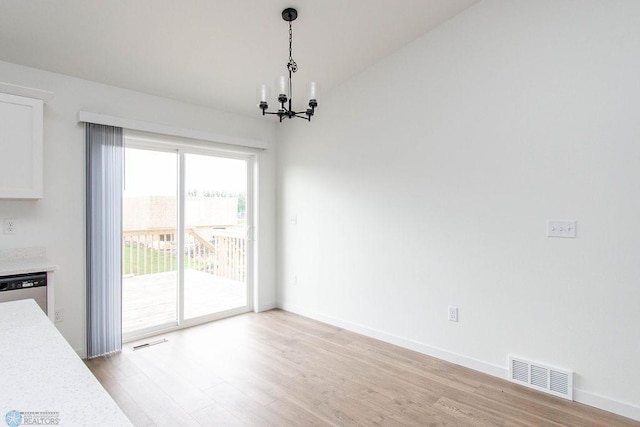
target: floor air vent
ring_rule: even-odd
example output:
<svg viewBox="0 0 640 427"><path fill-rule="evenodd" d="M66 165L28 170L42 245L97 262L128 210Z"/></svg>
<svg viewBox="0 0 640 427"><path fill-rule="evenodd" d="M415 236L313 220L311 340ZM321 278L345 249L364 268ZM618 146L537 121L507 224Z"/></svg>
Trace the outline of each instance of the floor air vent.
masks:
<svg viewBox="0 0 640 427"><path fill-rule="evenodd" d="M148 347L163 343L169 341L165 339L160 339L158 340L138 345L132 347L133 352L134 351L144 348L148 348Z"/></svg>
<svg viewBox="0 0 640 427"><path fill-rule="evenodd" d="M557 396L573 401L573 372L550 367L511 356L509 358L509 379L513 382L523 385Z"/></svg>

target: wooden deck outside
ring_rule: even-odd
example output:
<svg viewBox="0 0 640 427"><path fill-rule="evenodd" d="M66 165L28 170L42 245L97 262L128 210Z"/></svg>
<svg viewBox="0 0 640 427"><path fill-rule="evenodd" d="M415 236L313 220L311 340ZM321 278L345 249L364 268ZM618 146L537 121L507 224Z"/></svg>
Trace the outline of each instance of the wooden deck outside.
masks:
<svg viewBox="0 0 640 427"><path fill-rule="evenodd" d="M177 271L129 277L123 278L123 333L126 334L137 330L175 321L176 317L177 295ZM195 270L185 270L185 318L191 318L239 307L246 305L247 299L245 283L232 280Z"/></svg>

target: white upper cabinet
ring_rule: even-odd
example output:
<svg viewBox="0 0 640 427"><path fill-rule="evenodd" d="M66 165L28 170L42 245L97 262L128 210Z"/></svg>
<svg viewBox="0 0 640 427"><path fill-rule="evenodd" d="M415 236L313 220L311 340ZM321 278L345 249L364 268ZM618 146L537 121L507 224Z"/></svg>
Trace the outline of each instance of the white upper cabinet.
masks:
<svg viewBox="0 0 640 427"><path fill-rule="evenodd" d="M38 199L43 197L43 100L0 93L0 199Z"/></svg>

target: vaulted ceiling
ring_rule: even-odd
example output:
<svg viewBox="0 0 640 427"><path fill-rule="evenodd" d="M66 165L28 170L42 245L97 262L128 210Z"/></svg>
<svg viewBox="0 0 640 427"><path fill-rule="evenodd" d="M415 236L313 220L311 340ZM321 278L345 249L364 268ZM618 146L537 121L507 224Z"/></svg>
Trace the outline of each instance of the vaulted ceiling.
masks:
<svg viewBox="0 0 640 427"><path fill-rule="evenodd" d="M300 67L294 78L294 94L303 89L306 81L317 80L322 91L327 91L474 4L476 0L140 0L0 0L0 60L64 74L146 93L248 115L258 114L255 104L255 88L260 82L273 86L276 76L285 74L288 57L288 25L280 16L285 7L295 7L300 15L293 23L293 56Z"/></svg>

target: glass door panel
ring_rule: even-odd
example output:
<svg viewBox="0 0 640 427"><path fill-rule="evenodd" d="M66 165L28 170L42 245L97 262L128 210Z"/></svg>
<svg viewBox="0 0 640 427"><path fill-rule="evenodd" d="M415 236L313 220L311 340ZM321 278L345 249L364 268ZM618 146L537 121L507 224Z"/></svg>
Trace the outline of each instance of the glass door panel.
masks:
<svg viewBox="0 0 640 427"><path fill-rule="evenodd" d="M247 305L246 249L247 245L246 230L247 164L246 160L217 157L210 155L184 154L185 175L184 238L184 319L190 319L205 316L245 306Z"/></svg>
<svg viewBox="0 0 640 427"><path fill-rule="evenodd" d="M122 298L123 332L124 337L147 332L153 329L177 324L178 271L177 242L177 209L178 205L177 190L177 152L166 152L132 148L125 148L125 188L123 194L123 294Z"/></svg>

